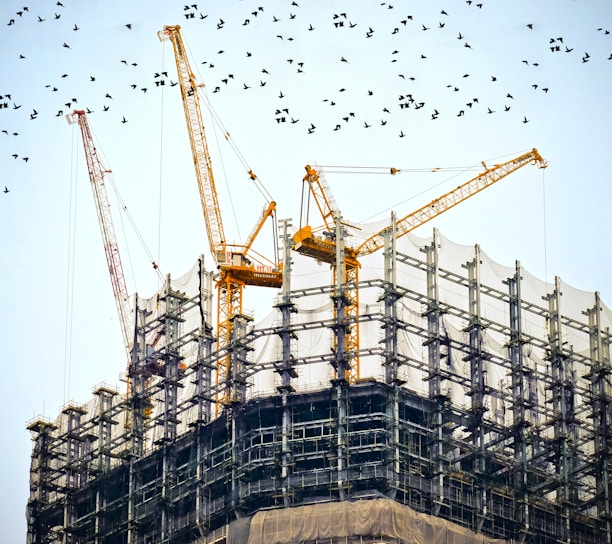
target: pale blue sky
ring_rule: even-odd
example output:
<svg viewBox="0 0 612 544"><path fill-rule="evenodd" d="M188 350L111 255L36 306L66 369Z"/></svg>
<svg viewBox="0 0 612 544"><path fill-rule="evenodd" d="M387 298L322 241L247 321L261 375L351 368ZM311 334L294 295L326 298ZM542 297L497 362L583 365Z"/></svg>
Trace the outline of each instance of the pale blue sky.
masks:
<svg viewBox="0 0 612 544"><path fill-rule="evenodd" d="M90 108L89 120L106 163L135 223L163 271L179 277L202 253L210 260L181 104L172 49L155 35L165 24L180 24L198 80L206 85L209 101L249 165L278 203L278 218L292 217L297 225L304 164L394 167L404 169L469 166L505 161L535 146L550 165L544 172L529 165L423 228L425 237L434 225L450 240L467 245L479 244L490 257L508 266L518 259L529 272L550 282L557 275L580 290L599 291L609 307L612 302L609 210L612 194L607 158L611 147L612 5L608 0L519 0L471 2L457 1L354 2L337 0L213 0L195 5L163 1L74 0L38 2L25 10L23 2L0 0L0 46L4 63L0 84L0 136L0 188L11 192L0 194L0 277L3 287L0 341L4 374L0 391L2 420L0 519L5 542L24 542L30 443L25 423L34 416L55 417L66 400L85 402L98 382L116 383L124 365L123 348L78 130L62 116L75 108ZM344 216L355 223L407 213L473 176L474 171L382 176L328 174L327 178ZM227 236L242 241L249 233L264 203L235 154L223 145L223 131L205 118ZM120 235L129 290L149 296L159 282L126 219L115 205L115 225Z"/></svg>

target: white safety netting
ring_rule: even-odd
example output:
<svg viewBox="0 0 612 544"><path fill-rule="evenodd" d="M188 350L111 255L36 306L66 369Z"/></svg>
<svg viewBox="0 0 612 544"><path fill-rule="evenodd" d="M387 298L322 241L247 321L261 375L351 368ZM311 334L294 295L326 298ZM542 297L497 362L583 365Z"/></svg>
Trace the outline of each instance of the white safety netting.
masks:
<svg viewBox="0 0 612 544"><path fill-rule="evenodd" d="M486 417L502 425L512 425L511 377L507 366L510 323L507 280L517 275L517 267L498 264L474 246L459 245L439 235L437 289L440 306L451 309L440 314L440 334L451 346L468 345L469 302L466 265L479 258L480 314L483 321L483 350L492 357L484 363L486 386L485 405L488 410ZM328 387L335 374L330 359L335 340L329 323L335 316L329 286L334 282L330 267L294 253L290 284L297 312L292 314L292 326L296 326L297 338L292 341L292 354L297 362L297 376L292 384L298 392ZM428 278L423 264L427 258L423 248L432 247L433 239L407 235L397 240L396 283L408 293L397 302L397 317L407 325L398 332L398 352L408 363L400 366L399 372L406 388L426 396L429 389L426 304ZM550 363L547 359L547 345L550 328L547 297L552 296L556 286L545 282L521 268L522 332L527 340L523 346L523 364L528 371L526 389L530 404L528 414L537 426L551 408L545 378L550 375ZM281 341L277 332L282 323L280 313L274 306L279 294L277 290L247 287L245 291L246 304L255 308L255 318L246 331L254 338L248 369L247 399L275 394L281 378L272 363L281 359ZM180 311L180 323L172 335L160 333L161 327L153 327L146 337L147 353L153 360L162 347L180 339L181 382L177 392L179 411L178 434L186 431L197 416L197 402L191 402L195 394L194 366L198 359L198 343L195 339L204 319L211 324L216 314L216 302L184 304ZM578 412L587 410L583 393L590 388L586 379L592 350L587 312L596 306L595 293L578 290L559 280L559 330L572 365L572 376L576 386L574 408ZM360 323L360 348L372 348L373 353L360 356L360 378L384 379L382 350L384 337L382 290L379 285L359 290L359 315L373 317ZM138 298L138 309L146 310L148 323L162 322L169 311L166 287L190 300L210 300L215 294L210 272L203 272L199 262L183 276L169 279L169 283L148 299ZM472 399L465 394L471 371L463 350L452 348L443 364L452 377L443 381L444 390L455 405L468 407ZM151 413L147 444L151 449L163 431L162 422L167 405L167 390L157 385L164 379L153 376L150 383L153 392ZM383 250L360 259L359 282L384 279ZM612 311L600 302L600 330L606 346L612 324ZM363 238L386 227L388 220L353 231ZM84 422L98 414L96 397L85 405ZM125 434L124 418L118 417L112 433ZM65 416L57 419L58 433L65 432ZM308 288L322 288L303 297L298 293ZM318 322L321 326L297 327ZM349 241L358 246L357 238Z"/></svg>

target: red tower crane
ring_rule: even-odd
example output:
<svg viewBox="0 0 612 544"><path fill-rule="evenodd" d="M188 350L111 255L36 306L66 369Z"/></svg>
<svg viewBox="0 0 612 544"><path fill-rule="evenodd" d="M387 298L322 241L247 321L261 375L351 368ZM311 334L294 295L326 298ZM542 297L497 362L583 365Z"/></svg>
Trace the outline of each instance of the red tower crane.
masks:
<svg viewBox="0 0 612 544"><path fill-rule="evenodd" d="M134 340L134 315L130 306L129 297L113 223L110 206L106 189L105 176L111 173L111 169L106 168L102 162L96 149L85 111L81 110L75 110L66 116L69 124L78 123L82 135L88 171L96 207L98 219L103 241L104 249L124 342L129 360L131 358Z"/></svg>

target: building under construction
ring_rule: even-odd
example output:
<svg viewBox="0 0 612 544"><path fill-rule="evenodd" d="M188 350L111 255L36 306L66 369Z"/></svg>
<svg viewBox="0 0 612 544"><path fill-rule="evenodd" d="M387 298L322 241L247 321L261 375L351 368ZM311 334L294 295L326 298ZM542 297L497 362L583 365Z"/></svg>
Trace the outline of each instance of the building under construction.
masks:
<svg viewBox="0 0 612 544"><path fill-rule="evenodd" d="M28 543L130 544L151 543L477 543L508 542L600 544L612 542L611 496L612 410L610 351L612 314L595 293L579 292L559 280L545 284L520 267L501 267L476 247L458 246L435 232L431 238L398 237L383 226L384 248L361 259L357 314L344 312L350 300L337 276L330 281L330 270L295 252L291 225L285 220L281 237L284 281L269 314L260 319L235 314L229 343L219 343L212 321L214 274L205 269L203 258L182 278L170 278L153 298L136 300L135 347L126 377L127 392L101 386L86 405L67 405L55 421L39 419L28 424L33 438L28 514ZM352 350L345 339L358 330L359 343ZM359 368L356 378L346 370Z"/></svg>
<svg viewBox="0 0 612 544"><path fill-rule="evenodd" d="M226 243L200 111L198 85L189 66L178 27L165 27L159 37L172 41L213 264L208 271L202 258L183 278L168 278L156 295L129 305L104 187L108 169L101 164L83 112L74 112L68 119L80 124L115 296L129 358L123 392L104 386L95 389L93 399L84 405L68 404L55 421L38 419L27 425L33 437L28 514L28 544L366 544L534 543L612 544L612 370L610 356L612 313L595 294L580 292L556 279L551 285L530 276L518 263L510 269L491 261L478 247L457 246L435 232L430 239L413 238L412 230L526 164L546 165L536 150L490 169L406 217L354 229L342 219L320 172L308 166L305 180L325 223L319 230L283 221L279 257L270 265L248 252L264 222L274 216L275 204L270 201L245 244L233 247ZM274 288L274 301L259 320L242 310L245 286Z"/></svg>

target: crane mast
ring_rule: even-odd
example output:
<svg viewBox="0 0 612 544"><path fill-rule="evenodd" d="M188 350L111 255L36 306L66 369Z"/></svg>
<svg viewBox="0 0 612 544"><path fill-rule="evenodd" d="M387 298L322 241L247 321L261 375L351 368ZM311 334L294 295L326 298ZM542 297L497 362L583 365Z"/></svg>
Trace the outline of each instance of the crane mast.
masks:
<svg viewBox="0 0 612 544"><path fill-rule="evenodd" d="M528 164L537 164L539 168L545 168L547 163L535 148L504 163L489 167L483 162L484 171L456 188L403 217L395 222L396 239L403 236L471 197L517 170ZM359 339L358 298L358 280L359 258L372 253L384 246L384 231L374 234L356 247L345 246L341 275L346 287L345 295L348 301L346 312L347 317L355 322L351 324L350 332L345 336L345 349L348 354L358 353ZM335 267L337 262L336 250L337 246L336 240L326 231L323 236L314 235L311 225L305 225L296 232L293 238L293 249L299 253ZM321 172L306 165L307 174L304 178L309 184L312 195L323 218L326 228L330 229L329 216L330 204L334 201L328 186L321 182ZM355 355L355 362L348 371L347 379L352 382L359 379L359 356ZM397 174L397 169L391 169L391 174Z"/></svg>
<svg viewBox="0 0 612 544"><path fill-rule="evenodd" d="M221 347L229 345L232 339L234 317L243 313L243 292L246 285L278 288L282 287L282 270L277 262L252 253L252 244L268 218L276 219L276 207L273 201L268 203L245 244L228 244L225 237L223 225L213 173L211 158L209 154L200 104L199 91L203 84L198 84L191 69L179 26L166 26L157 34L160 40L170 40L173 46L186 122L189 136L204 218L211 251L219 272L217 282L217 312L218 342ZM221 401L225 404L244 399L234 398L230 382L232 362L229 355L219 362L217 369L217 382L226 387ZM256 176L249 170L250 179L256 180Z"/></svg>
<svg viewBox="0 0 612 544"><path fill-rule="evenodd" d="M98 219L103 241L104 249L123 336L124 343L129 359L133 349L134 321L133 314L129 302L129 297L113 223L110 206L106 190L105 176L112 171L104 166L97 152L85 112L81 110L76 110L66 116L69 124L78 123L82 135L88 171L95 202Z"/></svg>

